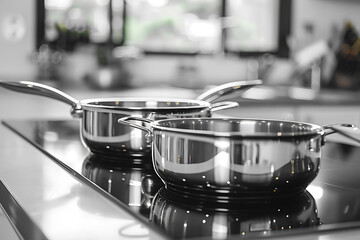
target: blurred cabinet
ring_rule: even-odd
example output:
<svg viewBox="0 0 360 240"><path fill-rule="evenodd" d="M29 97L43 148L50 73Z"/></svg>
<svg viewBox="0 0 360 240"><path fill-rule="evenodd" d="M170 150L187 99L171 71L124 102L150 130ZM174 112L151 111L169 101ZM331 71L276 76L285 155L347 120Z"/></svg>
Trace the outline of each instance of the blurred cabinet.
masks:
<svg viewBox="0 0 360 240"><path fill-rule="evenodd" d="M240 106L235 109L227 109L217 113L218 115L225 116L229 116L241 118L252 118L275 119L306 122L321 125L341 123L349 123L357 125L360 125L360 106L353 105L351 106L341 105L337 106L327 105L317 105L313 106L301 105L292 106L276 105L272 105L266 102L266 105L262 105Z"/></svg>
<svg viewBox="0 0 360 240"><path fill-rule="evenodd" d="M360 124L360 106L353 105L355 106L302 106L296 108L296 120L300 121L312 123L320 125L332 124L341 123L349 123L353 124L358 125Z"/></svg>
<svg viewBox="0 0 360 240"><path fill-rule="evenodd" d="M238 108L234 109L229 109L218 112L217 114L226 116L230 116L240 118L249 118L272 119L276 119L287 120L291 121L296 120L295 109L293 106L274 106L269 104L264 106L258 105L245 106L241 105Z"/></svg>

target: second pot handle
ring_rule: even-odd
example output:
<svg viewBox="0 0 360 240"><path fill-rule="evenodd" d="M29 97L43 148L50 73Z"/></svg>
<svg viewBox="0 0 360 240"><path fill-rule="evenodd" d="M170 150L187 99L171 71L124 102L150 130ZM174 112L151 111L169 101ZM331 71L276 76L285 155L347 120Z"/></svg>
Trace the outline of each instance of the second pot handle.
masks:
<svg viewBox="0 0 360 240"><path fill-rule="evenodd" d="M220 85L205 92L196 98L196 100L206 101L208 102L212 102L220 97L231 93L236 91L240 94L257 85L258 85L262 84L262 80L247 80L243 81L239 81L227 83Z"/></svg>
<svg viewBox="0 0 360 240"><path fill-rule="evenodd" d="M130 122L128 122L132 120L136 121L140 121L150 123L154 121L154 120L149 119L145 118L130 116L126 116L128 117L125 117L118 119L118 123L119 123L133 127L141 130L147 132L147 133L150 137L151 133L151 131L149 128Z"/></svg>
<svg viewBox="0 0 360 240"><path fill-rule="evenodd" d="M239 105L239 103L235 102L226 101L224 102L220 102L212 104L211 105L210 111L213 112L227 109L232 108L238 107Z"/></svg>
<svg viewBox="0 0 360 240"><path fill-rule="evenodd" d="M332 124L334 125L329 125L323 126L324 130L325 131L324 136L326 136L333 133L338 133L343 135L359 143L360 143L360 129L354 125L352 124Z"/></svg>

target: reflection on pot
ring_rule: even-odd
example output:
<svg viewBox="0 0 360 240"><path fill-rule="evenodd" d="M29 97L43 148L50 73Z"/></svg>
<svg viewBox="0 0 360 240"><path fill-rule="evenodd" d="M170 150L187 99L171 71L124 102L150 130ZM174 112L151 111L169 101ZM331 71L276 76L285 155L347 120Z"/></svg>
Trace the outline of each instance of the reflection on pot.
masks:
<svg viewBox="0 0 360 240"><path fill-rule="evenodd" d="M220 139L190 136L168 133L163 137L160 130L154 134L157 140L154 144L153 156L155 168L161 178L166 182L167 188L181 192L185 191L225 198L243 195L252 196L274 196L291 194L304 191L307 186L318 174L320 161L320 144L321 138L317 137L309 139L294 140L260 139Z"/></svg>
<svg viewBox="0 0 360 240"><path fill-rule="evenodd" d="M234 202L222 203L211 201L206 201L179 195L162 187L155 197L152 205L150 218L152 222L162 228L175 238L206 237L218 239L226 238L231 235L250 236L256 237L273 235L276 232L293 231L297 228L305 228L317 226L320 222L317 213L317 209L315 201L309 192L305 192L285 198L276 198L269 200L258 199L249 201L240 199Z"/></svg>
<svg viewBox="0 0 360 240"><path fill-rule="evenodd" d="M151 203L153 198L156 193L163 185L161 181L155 173L151 164L129 164L115 165L96 155L91 154L83 161L82 172L83 175L103 189L127 205L133 210L148 218L149 216Z"/></svg>

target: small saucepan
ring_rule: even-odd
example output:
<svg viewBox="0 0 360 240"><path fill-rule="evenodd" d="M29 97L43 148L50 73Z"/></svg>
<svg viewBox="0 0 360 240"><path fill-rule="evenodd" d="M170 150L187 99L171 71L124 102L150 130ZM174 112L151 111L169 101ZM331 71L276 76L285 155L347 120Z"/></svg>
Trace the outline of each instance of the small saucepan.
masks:
<svg viewBox="0 0 360 240"><path fill-rule="evenodd" d="M142 120L149 123L146 127L135 124L132 120L140 121L141 119L132 117L118 119L122 124L128 124L147 132L152 144L152 159L155 171L165 184L168 189L183 193L213 196L220 199L235 198L239 196L253 197L262 196L276 196L297 193L304 190L307 186L318 174L321 154L321 147L324 143L325 136L336 131L346 135L359 136L359 129L352 125L346 124L322 127L314 124L275 120L224 118L201 118L171 119L155 121L147 119Z"/></svg>
<svg viewBox="0 0 360 240"><path fill-rule="evenodd" d="M228 93L235 91L240 93L249 89L254 86L262 83L262 80L251 80L247 81L240 81L224 84L209 90L194 100L170 98L166 99L158 98L106 98L78 100L59 90L43 84L25 81L17 82L0 81L0 86L15 91L30 94L43 96L61 101L72 106L71 113L74 117L82 118L81 125L81 137L84 144L95 154L107 155L108 157L129 156L125 158L147 156L151 155L151 150L143 132L127 125L118 124L117 119L127 116L134 116L156 120L170 118L205 117L210 117L213 112L228 108L232 108L239 105L235 102L218 102L213 104L209 102Z"/></svg>

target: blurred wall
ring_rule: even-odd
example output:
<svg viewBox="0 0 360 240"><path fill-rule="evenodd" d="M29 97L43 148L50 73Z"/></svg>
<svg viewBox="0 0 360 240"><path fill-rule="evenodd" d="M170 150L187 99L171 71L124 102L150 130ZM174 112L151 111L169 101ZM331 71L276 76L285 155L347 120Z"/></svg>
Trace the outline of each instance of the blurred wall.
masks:
<svg viewBox="0 0 360 240"><path fill-rule="evenodd" d="M337 40L347 20L351 21L359 32L360 30L360 1L356 0L293 0L293 17L292 30L293 50L298 50L318 40L329 40L332 42Z"/></svg>
<svg viewBox="0 0 360 240"><path fill-rule="evenodd" d="M33 79L36 74L36 69L35 65L31 63L30 59L31 55L35 48L35 16L36 0L12 0L10 1L0 1L0 79Z"/></svg>
<svg viewBox="0 0 360 240"><path fill-rule="evenodd" d="M168 56L151 56L151 57L140 59L132 66L133 79L133 83L136 87L142 84L161 83L169 83L173 85L189 88L201 88L209 84L219 84L233 81L249 79L257 79L257 70L253 72L251 66L248 67L250 60L242 60L237 57L232 57L212 56L182 57L176 58Z"/></svg>

